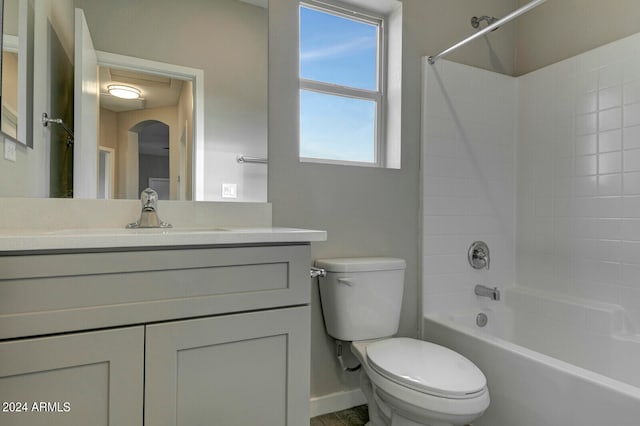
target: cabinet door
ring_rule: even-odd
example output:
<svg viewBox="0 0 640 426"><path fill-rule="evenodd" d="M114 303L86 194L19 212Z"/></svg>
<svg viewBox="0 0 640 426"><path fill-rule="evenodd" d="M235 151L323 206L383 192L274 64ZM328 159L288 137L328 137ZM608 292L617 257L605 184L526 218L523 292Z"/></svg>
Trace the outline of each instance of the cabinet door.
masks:
<svg viewBox="0 0 640 426"><path fill-rule="evenodd" d="M141 426L143 418L144 327L129 328L0 342L0 422L3 426L74 425L86 425Z"/></svg>
<svg viewBox="0 0 640 426"><path fill-rule="evenodd" d="M294 308L230 315L147 326L145 386L145 424L156 426L164 425L275 426L297 426L309 423L309 357L310 353L309 324L310 312L308 306Z"/></svg>

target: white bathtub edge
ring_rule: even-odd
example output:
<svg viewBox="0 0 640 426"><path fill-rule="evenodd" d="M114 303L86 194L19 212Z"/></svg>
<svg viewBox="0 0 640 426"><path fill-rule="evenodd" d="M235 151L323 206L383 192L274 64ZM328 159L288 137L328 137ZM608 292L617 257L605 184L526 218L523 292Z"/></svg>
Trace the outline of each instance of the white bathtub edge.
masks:
<svg viewBox="0 0 640 426"><path fill-rule="evenodd" d="M593 382L614 392L622 394L629 397L640 399L640 389L634 386L591 371L521 346L500 338L486 334L482 334L476 333L468 327L456 323L450 319L444 318L440 315L435 315L425 314L423 320L431 321L465 335L475 340L485 342L517 354L529 360L538 362L556 371L563 372L568 372L582 378Z"/></svg>

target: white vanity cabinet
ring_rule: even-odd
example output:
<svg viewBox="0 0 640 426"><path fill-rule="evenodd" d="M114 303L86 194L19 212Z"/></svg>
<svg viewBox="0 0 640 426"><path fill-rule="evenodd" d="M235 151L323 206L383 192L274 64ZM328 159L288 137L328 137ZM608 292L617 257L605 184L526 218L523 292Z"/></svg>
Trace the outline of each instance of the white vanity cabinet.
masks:
<svg viewBox="0 0 640 426"><path fill-rule="evenodd" d="M242 425L282 426L308 424L310 291L308 243L287 244L116 250L77 253L67 252L18 253L0 256L0 400L7 408L0 415L1 425L187 425L206 424L227 426ZM40 404L46 412L34 411L34 403ZM14 412L25 402L26 412Z"/></svg>

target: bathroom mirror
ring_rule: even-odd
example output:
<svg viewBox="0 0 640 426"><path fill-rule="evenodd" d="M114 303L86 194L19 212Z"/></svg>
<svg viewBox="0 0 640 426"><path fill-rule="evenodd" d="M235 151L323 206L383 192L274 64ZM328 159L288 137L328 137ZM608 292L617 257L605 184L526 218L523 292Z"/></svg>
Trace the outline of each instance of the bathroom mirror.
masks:
<svg viewBox="0 0 640 426"><path fill-rule="evenodd" d="M0 95L0 132L11 140L32 147L32 127L26 125L31 122L32 112L33 46L33 21L34 15L33 2L29 0L1 0L0 4L2 8L2 56L0 62L0 68L2 76Z"/></svg>
<svg viewBox="0 0 640 426"><path fill-rule="evenodd" d="M17 162L0 159L0 196L26 196L79 197L79 193L94 193L97 198L138 198L140 191L152 181L161 186L171 187L169 199L205 201L250 201L263 202L267 200L267 165L263 163L238 162L238 156L267 159L267 107L268 17L267 0L182 0L178 2L159 2L155 0L12 0L34 2L36 33L45 25L49 39L59 39L64 66L49 66L54 70L44 78L38 78L38 65L35 71L33 124L35 145L33 150L17 148ZM143 109L164 108L143 93L137 105L125 113L109 103L108 84L123 82L135 88L175 86L177 91L191 95L176 98L194 105L193 120L181 115L168 120L142 113ZM78 72L78 52L86 52L86 45L78 46L77 8L83 11L88 35L97 54L99 66L95 83L85 79L80 87L99 86L100 112L94 127L86 131L87 120L78 118L78 112L86 109L73 89L73 76L84 75ZM176 143L159 145L149 151L150 155L169 158L171 173L155 172L133 177L132 170L144 168L139 163L140 150L131 159L132 145L121 143L133 134L140 139L140 149L149 140L167 136ZM164 64L171 69L199 70L201 80L197 82L186 74L179 77L138 67L139 63ZM75 134L74 140L55 122L42 127L42 113L53 119L61 119ZM35 36L35 64L40 56L53 57L52 47L39 48L39 38ZM50 102L38 101L41 87L49 94ZM94 151L86 154L87 140L96 141ZM88 182L91 192L84 191L79 187ZM123 58L133 59L126 64L118 61ZM172 152L175 144L181 155ZM104 63L104 57L115 61ZM138 112L140 120L131 117ZM202 130L198 137L198 124Z"/></svg>

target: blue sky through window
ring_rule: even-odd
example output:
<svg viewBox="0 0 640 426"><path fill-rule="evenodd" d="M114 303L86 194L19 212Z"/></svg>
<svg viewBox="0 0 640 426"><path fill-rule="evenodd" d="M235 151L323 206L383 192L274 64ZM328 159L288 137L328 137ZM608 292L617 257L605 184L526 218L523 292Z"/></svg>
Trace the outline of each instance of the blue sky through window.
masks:
<svg viewBox="0 0 640 426"><path fill-rule="evenodd" d="M375 146L373 142L375 135L375 103L371 101L324 94L311 91L300 90L300 132L301 138L300 157L319 158L344 161L375 162Z"/></svg>
<svg viewBox="0 0 640 426"><path fill-rule="evenodd" d="M378 50L378 25L355 20L307 7L300 6L300 77L309 80L366 90L374 92L378 90L377 62ZM353 98L336 94L314 92L303 88L300 92L300 156L308 158L321 158L334 160L367 162L372 163L376 161L375 151L376 123L376 104L373 100Z"/></svg>
<svg viewBox="0 0 640 426"><path fill-rule="evenodd" d="M304 7L300 7L300 76L303 78L375 91L377 87L377 26Z"/></svg>

